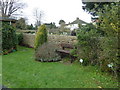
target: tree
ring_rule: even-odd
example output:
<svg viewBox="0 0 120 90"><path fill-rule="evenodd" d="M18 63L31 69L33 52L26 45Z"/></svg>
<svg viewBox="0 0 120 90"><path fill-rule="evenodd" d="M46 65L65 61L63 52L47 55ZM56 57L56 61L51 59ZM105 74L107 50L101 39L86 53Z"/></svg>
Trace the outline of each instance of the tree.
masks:
<svg viewBox="0 0 120 90"><path fill-rule="evenodd" d="M42 18L44 14L42 10L41 12L40 10L36 8L34 11L34 16L36 20L36 21L35 25L38 26L40 26L42 22Z"/></svg>
<svg viewBox="0 0 120 90"><path fill-rule="evenodd" d="M18 29L25 30L26 28L26 20L24 18L20 18L16 23L16 28Z"/></svg>
<svg viewBox="0 0 120 90"><path fill-rule="evenodd" d="M27 29L30 30L34 30L35 28L34 29L33 24L29 25L27 25Z"/></svg>
<svg viewBox="0 0 120 90"><path fill-rule="evenodd" d="M102 8L104 8L104 12L105 12L104 14L102 10L99 10L98 15L99 15L99 19L100 23L98 27L102 29L105 33L106 31L106 37L105 35L101 43L101 51L100 55L103 56L105 56L100 59L101 63L102 61L101 66L102 70L106 71L104 70L106 69L105 65L108 66L105 64L113 64L113 67L109 68L111 67L107 67L107 68L112 70L113 71L115 76L118 77L120 75L119 71L120 73L120 69L119 64L120 66L119 57L119 47L120 49L118 42L119 44L119 37L120 29L119 24L120 26L120 21L119 12L120 4L119 2L117 3L111 3L109 6L107 5ZM103 65L104 63L104 67ZM119 78L118 80L119 80L120 80ZM120 81L119 81L117 82L120 82Z"/></svg>
<svg viewBox="0 0 120 90"><path fill-rule="evenodd" d="M59 23L60 25L65 24L65 21L64 20L60 20Z"/></svg>
<svg viewBox="0 0 120 90"><path fill-rule="evenodd" d="M96 13L99 9L103 9L103 6L106 5L110 5L112 3L108 2L83 2L84 6L82 7L83 9L84 10L90 13L91 15L96 16L98 14Z"/></svg>
<svg viewBox="0 0 120 90"><path fill-rule="evenodd" d="M24 7L26 5L23 3L19 2L19 0L0 0L0 7L1 5L0 9L2 14L2 16L6 17L10 17L11 16L16 12Z"/></svg>
<svg viewBox="0 0 120 90"><path fill-rule="evenodd" d="M50 25L50 29L55 28L56 28L56 26L54 22L52 23L51 21Z"/></svg>
<svg viewBox="0 0 120 90"><path fill-rule="evenodd" d="M80 49L81 51L79 55L81 55L81 58L85 58L83 57L85 54L85 57L89 59L88 60L92 59L90 60L95 60L95 59L99 62L100 68L102 71L106 71L113 72L116 77L118 77L120 74L120 69L119 64L120 66L119 57L119 51L118 53L120 46L119 48L118 41L119 43L119 38L120 26L119 28L120 22L119 11L120 5L119 5L120 3L110 3L110 5L103 5L103 7L102 7L98 9L97 9L96 13L99 17L98 19L99 21L97 25L97 28L95 29L99 30L100 29L106 33L104 36L98 38L98 43L96 38L96 40L94 40L95 35L94 37L94 35L90 33L88 33L92 31L91 30L88 32L85 32L85 34L83 30L80 30L82 31L78 34L78 38ZM94 59L88 58L88 57L90 53L90 56L92 56L92 52L95 57L97 56L98 57ZM89 48L85 48L86 46L91 48L89 52ZM84 49L84 48L86 49L86 54ZM97 35L97 31L96 33L93 34ZM109 67L108 65L113 65ZM83 51L83 55L82 54L81 52ZM82 45L83 43L83 47L81 47ZM99 36L98 34L97 38ZM91 45L89 44L90 42L91 44ZM95 32L94 28L93 29ZM97 49L98 47L98 51ZM96 51L96 55L95 53ZM120 82L119 80L118 82ZM92 48L91 47L92 45ZM95 51L92 51L93 50ZM88 53L88 56L87 54Z"/></svg>
<svg viewBox="0 0 120 90"><path fill-rule="evenodd" d="M100 23L98 25L100 26L97 26L106 32L108 36L111 36L116 35L114 36L118 35L118 31L119 33L120 31L119 32L120 28L119 26L120 22L119 17L120 19L119 14L119 9L120 7L118 3L114 4L115 3L111 3L108 7L107 5L103 7L104 9L105 14L104 12L103 14L103 10L100 9L99 12L96 13L98 14Z"/></svg>
<svg viewBox="0 0 120 90"><path fill-rule="evenodd" d="M65 21L64 20L60 20L59 22L60 26L60 30L59 33L61 33L65 32Z"/></svg>

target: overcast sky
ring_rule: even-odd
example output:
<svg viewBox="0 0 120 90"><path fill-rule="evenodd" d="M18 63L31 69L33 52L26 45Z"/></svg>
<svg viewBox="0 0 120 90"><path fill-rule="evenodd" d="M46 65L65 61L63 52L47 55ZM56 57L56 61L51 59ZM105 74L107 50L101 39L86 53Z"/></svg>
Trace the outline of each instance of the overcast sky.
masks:
<svg viewBox="0 0 120 90"><path fill-rule="evenodd" d="M85 22L90 22L91 20L91 16L89 14L82 10L82 4L81 0L24 0L23 3L24 1L27 5L26 9L25 7L23 11L24 16L28 18L28 21L30 25L31 23L34 24L35 20L34 16L33 15L34 9L37 8L42 11L44 12L44 14L42 22L45 23L55 22L57 26L59 22L59 20L63 19L66 23L72 22L73 21L78 17L82 20L87 21Z"/></svg>

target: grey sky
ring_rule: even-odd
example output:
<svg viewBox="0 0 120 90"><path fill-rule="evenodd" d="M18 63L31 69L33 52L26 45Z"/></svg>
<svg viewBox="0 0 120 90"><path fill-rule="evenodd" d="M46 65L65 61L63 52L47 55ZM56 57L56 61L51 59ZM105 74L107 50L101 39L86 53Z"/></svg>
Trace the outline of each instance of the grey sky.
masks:
<svg viewBox="0 0 120 90"><path fill-rule="evenodd" d="M85 22L90 22L91 20L91 16L84 11L82 9L82 4L81 0L24 0L25 3L27 3L27 6L23 11L24 14L28 19L29 24L33 23L34 25L35 19L33 15L34 9L37 8L42 11L44 12L44 16L42 22L45 23L55 22L58 25L60 19L66 20L65 21L66 23L74 21L78 16L81 20L87 21Z"/></svg>

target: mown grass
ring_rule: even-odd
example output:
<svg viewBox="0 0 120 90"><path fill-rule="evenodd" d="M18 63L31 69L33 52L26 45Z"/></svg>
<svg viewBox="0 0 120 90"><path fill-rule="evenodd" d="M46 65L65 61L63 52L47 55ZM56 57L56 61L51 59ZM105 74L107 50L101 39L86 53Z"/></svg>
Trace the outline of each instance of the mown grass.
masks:
<svg viewBox="0 0 120 90"><path fill-rule="evenodd" d="M10 88L102 88L116 88L117 86L117 80L113 79L111 76L104 73L101 73L99 69L97 67L93 66L89 66L85 67L78 64L80 63L66 64L59 62L46 62L44 63L35 61L34 58L34 50L30 48L21 47L19 46L17 52L11 53L8 55L4 55L2 59L3 66L2 67L2 72L3 76L2 77L3 85L4 85Z"/></svg>
<svg viewBox="0 0 120 90"><path fill-rule="evenodd" d="M0 87L2 84L2 55L0 55Z"/></svg>

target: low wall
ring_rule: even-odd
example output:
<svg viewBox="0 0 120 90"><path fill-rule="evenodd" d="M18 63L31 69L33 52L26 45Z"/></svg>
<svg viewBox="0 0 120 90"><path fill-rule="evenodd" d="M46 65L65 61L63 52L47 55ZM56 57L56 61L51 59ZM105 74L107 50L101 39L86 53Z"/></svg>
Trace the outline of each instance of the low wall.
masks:
<svg viewBox="0 0 120 90"><path fill-rule="evenodd" d="M60 44L63 43L68 43L73 44L77 43L77 37L76 36L72 36L60 35L48 35L48 42ZM26 46L34 47L35 35L33 34L23 34L23 44L28 45Z"/></svg>

